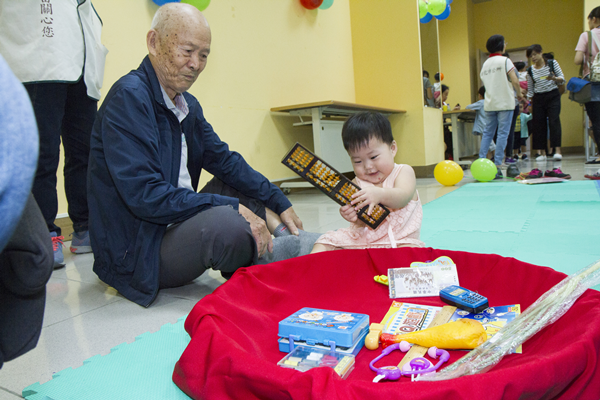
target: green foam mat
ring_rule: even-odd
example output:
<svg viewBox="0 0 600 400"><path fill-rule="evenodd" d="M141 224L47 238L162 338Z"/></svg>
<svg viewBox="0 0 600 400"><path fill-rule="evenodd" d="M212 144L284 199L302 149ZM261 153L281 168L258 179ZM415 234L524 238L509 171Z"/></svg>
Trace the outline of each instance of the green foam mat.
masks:
<svg viewBox="0 0 600 400"><path fill-rule="evenodd" d="M569 275L600 259L600 232L597 228L600 224L600 181L568 181L560 183L528 185L511 182L475 183L464 186L423 206L424 216L420 238L430 247L479 253L493 253L538 265L547 266Z"/></svg>
<svg viewBox="0 0 600 400"><path fill-rule="evenodd" d="M179 389L172 381L173 368L191 339L184 329L184 316L175 324L167 324L155 333L145 333L139 336L131 344L123 343L113 348L110 353L104 356L97 355L86 360L81 367L74 369L66 369L53 375L51 380L43 384L35 383L25 388L22 393L23 397L28 400L73 400L156 399L190 400L188 396Z"/></svg>
<svg viewBox="0 0 600 400"><path fill-rule="evenodd" d="M529 185L514 183L480 183L468 184L423 206L425 212L420 238L430 247L479 253L493 253L538 265L548 266L567 274L573 273L600 258L600 233L596 229L600 221L600 182L576 181L557 184ZM173 368L190 340L184 329L184 316L175 324L164 325L157 333L145 333L130 344L125 343L113 348L108 355L89 358L80 368L64 370L54 375L53 379L43 384L34 383L23 390L23 397L28 400L51 400L166 399L185 400L190 399L172 383Z"/></svg>

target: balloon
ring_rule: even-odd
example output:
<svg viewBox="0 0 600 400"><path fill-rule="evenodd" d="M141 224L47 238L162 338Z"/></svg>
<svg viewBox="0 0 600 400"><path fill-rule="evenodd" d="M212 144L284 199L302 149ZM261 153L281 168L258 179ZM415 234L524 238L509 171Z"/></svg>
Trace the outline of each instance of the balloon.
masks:
<svg viewBox="0 0 600 400"><path fill-rule="evenodd" d="M437 181L441 184L445 186L452 186L461 181L464 174L462 168L455 162L450 160L446 160L437 164L434 170L434 176Z"/></svg>
<svg viewBox="0 0 600 400"><path fill-rule="evenodd" d="M429 0L428 8L428 12L434 16L441 15L439 14L443 13L447 6L446 0Z"/></svg>
<svg viewBox="0 0 600 400"><path fill-rule="evenodd" d="M176 2L180 2L182 0L153 0L153 2L159 6L161 6L168 3Z"/></svg>
<svg viewBox="0 0 600 400"><path fill-rule="evenodd" d="M300 3L307 9L312 10L316 9L322 5L323 1L324 0L300 0Z"/></svg>
<svg viewBox="0 0 600 400"><path fill-rule="evenodd" d="M488 182L494 179L498 171L496 165L490 160L486 158L479 158L472 163L470 169L473 177L477 180L481 182Z"/></svg>
<svg viewBox="0 0 600 400"><path fill-rule="evenodd" d="M450 14L451 10L451 8L449 4L444 11L444 12L437 16L435 17L439 20L444 20L448 18Z"/></svg>
<svg viewBox="0 0 600 400"><path fill-rule="evenodd" d="M447 4L449 5L452 4L453 0L447 0Z"/></svg>
<svg viewBox="0 0 600 400"><path fill-rule="evenodd" d="M323 0L322 4L319 7L319 9L324 10L329 9L333 4L334 0Z"/></svg>
<svg viewBox="0 0 600 400"><path fill-rule="evenodd" d="M442 73L440 73L440 81L444 80L444 74Z"/></svg>
<svg viewBox="0 0 600 400"><path fill-rule="evenodd" d="M422 19L425 17L428 12L428 6L425 0L420 0L418 1L419 13L419 18Z"/></svg>
<svg viewBox="0 0 600 400"><path fill-rule="evenodd" d="M181 0L182 3L186 3L196 7L197 8L201 11L203 11L209 6L210 2L210 0Z"/></svg>
<svg viewBox="0 0 600 400"><path fill-rule="evenodd" d="M421 24L422 23L426 23L430 22L433 18L433 16L431 14L427 13L424 17L420 19Z"/></svg>

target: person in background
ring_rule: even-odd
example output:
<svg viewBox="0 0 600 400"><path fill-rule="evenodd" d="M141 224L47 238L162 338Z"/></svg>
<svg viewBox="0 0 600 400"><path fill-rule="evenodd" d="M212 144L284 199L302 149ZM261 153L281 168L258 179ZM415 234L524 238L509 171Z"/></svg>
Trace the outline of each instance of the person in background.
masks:
<svg viewBox="0 0 600 400"><path fill-rule="evenodd" d="M435 83L434 81L433 87L434 95L436 94L434 93L440 93L441 89L441 79L440 74L438 71L434 76Z"/></svg>
<svg viewBox="0 0 600 400"><path fill-rule="evenodd" d="M94 253L94 271L98 277L130 300L147 307L155 300L160 289L185 285L212 268L228 278L240 268L263 262L270 262L308 253L319 235L302 231L302 223L284 194L264 176L250 167L240 154L229 149L209 124L197 99L188 92L206 66L211 49L212 34L206 18L195 6L183 3L167 3L157 10L146 38L148 53L139 67L118 80L109 91L100 109L92 132L89 174L90 237ZM202 170L215 177L197 192ZM285 235L272 239L271 235L282 223Z"/></svg>
<svg viewBox="0 0 600 400"><path fill-rule="evenodd" d="M430 107L435 107L434 97L433 90L433 86L430 81L429 79L429 75L428 71L423 71L424 105Z"/></svg>
<svg viewBox="0 0 600 400"><path fill-rule="evenodd" d="M554 150L553 160L562 160L561 149L561 124L560 120L561 102L561 96L558 85L565 85L564 75L558 62L553 59L546 61L543 56L543 51L541 45L535 44L526 49L527 58L531 58L533 65L529 67L527 77L528 83L527 98L531 100L532 107L533 141L532 149L537 150L536 161L547 161L546 153L548 129L550 130L550 136L551 146Z"/></svg>
<svg viewBox="0 0 600 400"><path fill-rule="evenodd" d="M574 61L576 65L582 65L583 68L582 77L589 77L590 71L590 65L595 58L599 51L597 44L600 43L600 7L596 7L590 13L587 18L592 37L591 52L589 51L590 47L588 42L589 38L589 34L585 32L581 34L575 49L575 57ZM585 109L591 123L594 141L599 152L600 152L600 84L596 83L592 85L592 100L585 104ZM586 162L586 164L600 164L600 153L596 159Z"/></svg>
<svg viewBox="0 0 600 400"><path fill-rule="evenodd" d="M487 125L486 113L484 109L485 87L481 86L478 91L478 101L472 104L466 106L465 109L470 110L476 111L476 116L474 121L473 130L473 134L477 136L482 136L485 129L486 123ZM487 159L493 156L496 147L493 139L490 144L488 153L487 154Z"/></svg>
<svg viewBox="0 0 600 400"><path fill-rule="evenodd" d="M484 108L486 112L487 122L481 143L479 158L485 157L497 127L497 137L495 157L494 162L498 169L495 179L503 179L501 168L515 107L515 92L519 102L522 98L520 87L514 66L510 59L502 55L506 49L506 44L503 35L493 35L487 40L486 47L491 56L483 64L480 76L486 90L485 95Z"/></svg>
<svg viewBox="0 0 600 400"><path fill-rule="evenodd" d="M57 185L57 171L60 159L61 138L65 153L64 178L65 193L68 203L68 213L74 229L70 250L77 254L91 252L88 230L87 175L90 135L95 118L103 79L106 48L100 43L102 23L90 1L54 0L50 1L0 1L0 51L15 74L25 86L32 103L39 131L39 159L32 191L52 237L54 249L54 267L59 268L64 265L62 229L55 224L58 208Z"/></svg>
<svg viewBox="0 0 600 400"><path fill-rule="evenodd" d="M519 93L523 94L520 88L517 92L515 89L515 96L514 94L515 102L515 106L510 129L509 134L507 139L507 143L505 151L505 164L515 164L519 158L513 158L513 150L515 139L515 135L514 135L517 122L520 113L519 108L519 101L517 95ZM503 56L509 58L510 58L509 53L504 53ZM515 65L515 69L518 75L518 70Z"/></svg>
<svg viewBox="0 0 600 400"><path fill-rule="evenodd" d="M441 108L445 111L449 111L451 106L446 102L449 95L449 89L450 89L447 85L441 84L441 92L435 92L434 96L440 94L436 99L436 107ZM451 160L453 159L453 149L452 134L448 125L444 125L444 131L445 153L445 158ZM451 110L460 110L460 104L458 104Z"/></svg>

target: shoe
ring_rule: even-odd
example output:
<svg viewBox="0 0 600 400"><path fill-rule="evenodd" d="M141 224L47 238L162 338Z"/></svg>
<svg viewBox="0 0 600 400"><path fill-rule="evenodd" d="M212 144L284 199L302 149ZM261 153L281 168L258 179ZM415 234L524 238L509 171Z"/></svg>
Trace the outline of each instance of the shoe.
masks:
<svg viewBox="0 0 600 400"><path fill-rule="evenodd" d="M600 160L591 160L593 161L589 161L584 164L600 164Z"/></svg>
<svg viewBox="0 0 600 400"><path fill-rule="evenodd" d="M553 155L553 159L556 161L558 161L562 160L562 155L557 153L556 153Z"/></svg>
<svg viewBox="0 0 600 400"><path fill-rule="evenodd" d="M520 174L520 172L516 164L512 164L508 166L506 174L507 177L514 178L518 177Z"/></svg>
<svg viewBox="0 0 600 400"><path fill-rule="evenodd" d="M521 159L522 160L524 161L525 160L528 158L527 154L522 154Z"/></svg>
<svg viewBox="0 0 600 400"><path fill-rule="evenodd" d="M542 171L536 168L535 168L528 174L527 179L534 179L543 177L543 175Z"/></svg>
<svg viewBox="0 0 600 400"><path fill-rule="evenodd" d="M595 180L600 180L600 172L598 172L592 175L586 174L583 176L588 179Z"/></svg>
<svg viewBox="0 0 600 400"><path fill-rule="evenodd" d="M93 252L92 251L89 235L89 231L88 230L80 232L73 232L72 237L71 245L70 247L70 251L75 254L81 254Z"/></svg>
<svg viewBox="0 0 600 400"><path fill-rule="evenodd" d="M546 161L547 159L545 155L541 155L537 156L535 160L540 162L542 161Z"/></svg>
<svg viewBox="0 0 600 400"><path fill-rule="evenodd" d="M499 167L498 170L498 171L494 179L495 180L505 179L504 178L504 177L501 170L500 169Z"/></svg>
<svg viewBox="0 0 600 400"><path fill-rule="evenodd" d="M506 158L505 159L505 163L508 164L515 164L517 162L514 158L508 157Z"/></svg>
<svg viewBox="0 0 600 400"><path fill-rule="evenodd" d="M61 268L65 266L64 261L64 256L62 251L63 245L62 239L63 241L64 237L62 236L57 236L56 232L52 232L50 233L53 246L54 260L54 264L53 269L57 269Z"/></svg>
<svg viewBox="0 0 600 400"><path fill-rule="evenodd" d="M514 177L514 180L518 181L523 180L529 179L529 173L520 173L518 176Z"/></svg>
<svg viewBox="0 0 600 400"><path fill-rule="evenodd" d="M544 175L546 177L554 177L566 179L571 179L571 176L568 174L562 172L560 168L554 168L552 171L548 170L547 169Z"/></svg>

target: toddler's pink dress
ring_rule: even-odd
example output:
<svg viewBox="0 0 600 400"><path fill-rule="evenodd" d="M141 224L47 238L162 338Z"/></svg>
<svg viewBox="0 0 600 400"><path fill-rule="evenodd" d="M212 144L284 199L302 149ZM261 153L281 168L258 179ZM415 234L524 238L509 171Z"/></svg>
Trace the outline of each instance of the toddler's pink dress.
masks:
<svg viewBox="0 0 600 400"><path fill-rule="evenodd" d="M412 200L404 207L400 209L391 209L389 215L379 226L376 230L369 228L360 221L351 224L350 228L342 228L335 231L330 231L321 236L316 243L347 249L366 248L394 248L400 245L410 245L416 247L425 247L424 243L419 240L423 214L420 200L417 193L417 200ZM382 188L393 188L395 179L404 165L396 164L393 171L383 182ZM375 185L356 178L356 183L362 188Z"/></svg>

